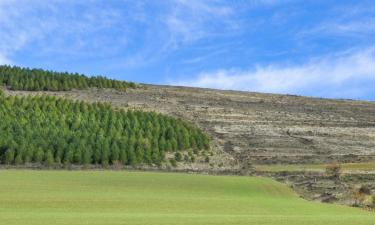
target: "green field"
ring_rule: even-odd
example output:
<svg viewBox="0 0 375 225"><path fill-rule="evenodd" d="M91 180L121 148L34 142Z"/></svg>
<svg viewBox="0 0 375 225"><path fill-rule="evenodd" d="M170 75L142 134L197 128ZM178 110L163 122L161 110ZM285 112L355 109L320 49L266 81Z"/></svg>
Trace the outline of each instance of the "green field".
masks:
<svg viewBox="0 0 375 225"><path fill-rule="evenodd" d="M49 225L60 224L83 225L99 225L135 224L154 225L180 224L193 225L226 224L240 225L244 224L301 225L327 224L350 225L375 224L375 213L349 207L309 202L299 198L286 186L267 178L196 175L169 173L133 172L113 171L42 171L20 170L0 170L0 224L13 225Z"/></svg>

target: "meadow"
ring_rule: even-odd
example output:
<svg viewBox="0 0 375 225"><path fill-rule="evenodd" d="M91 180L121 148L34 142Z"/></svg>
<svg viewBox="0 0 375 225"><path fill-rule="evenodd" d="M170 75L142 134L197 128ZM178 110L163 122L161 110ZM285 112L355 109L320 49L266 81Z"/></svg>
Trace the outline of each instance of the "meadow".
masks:
<svg viewBox="0 0 375 225"><path fill-rule="evenodd" d="M0 170L0 224L13 225L73 225L118 225L122 224L157 225L179 224L190 225L207 225L214 224L227 225L231 224L274 225L372 225L375 221L375 213L355 208L311 202L301 199L287 186L267 178L253 177L218 176L172 173L109 171L47 171L25 170Z"/></svg>

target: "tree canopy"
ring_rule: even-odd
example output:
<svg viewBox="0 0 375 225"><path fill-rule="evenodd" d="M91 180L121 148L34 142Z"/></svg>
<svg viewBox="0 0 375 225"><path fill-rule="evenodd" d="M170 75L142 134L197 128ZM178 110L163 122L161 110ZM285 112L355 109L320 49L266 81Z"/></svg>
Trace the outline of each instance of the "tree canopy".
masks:
<svg viewBox="0 0 375 225"><path fill-rule="evenodd" d="M41 163L46 165L59 164L99 164L105 166L112 164L119 163L126 165L151 164L160 165L165 159L165 153L191 149L202 151L209 148L209 138L198 128L184 121L156 113L112 108L109 104L101 103L88 103L80 101L75 101L46 95L30 97L5 96L0 92L0 161L5 164Z"/></svg>
<svg viewBox="0 0 375 225"><path fill-rule="evenodd" d="M35 69L23 68L15 66L8 66L0 66L0 84L4 85L13 90L40 91L66 91L74 89L85 89L90 87L103 88L111 88L119 90L125 90L128 88L136 88L137 86L135 83L108 79L102 76L98 76L88 77L84 75L76 73L58 72L48 71L40 69Z"/></svg>

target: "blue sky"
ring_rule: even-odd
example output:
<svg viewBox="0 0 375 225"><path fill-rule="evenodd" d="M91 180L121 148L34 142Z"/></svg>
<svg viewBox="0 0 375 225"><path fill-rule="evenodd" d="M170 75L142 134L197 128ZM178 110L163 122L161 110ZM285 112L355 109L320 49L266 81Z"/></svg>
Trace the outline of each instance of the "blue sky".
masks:
<svg viewBox="0 0 375 225"><path fill-rule="evenodd" d="M51 0L0 0L0 64L8 64L49 69L59 71L79 72L89 75L105 75L112 78L145 83L180 85L313 96L321 97L375 100L375 1L347 0L283 0L141 0L133 1L110 0L104 1L84 0L67 0L63 1Z"/></svg>

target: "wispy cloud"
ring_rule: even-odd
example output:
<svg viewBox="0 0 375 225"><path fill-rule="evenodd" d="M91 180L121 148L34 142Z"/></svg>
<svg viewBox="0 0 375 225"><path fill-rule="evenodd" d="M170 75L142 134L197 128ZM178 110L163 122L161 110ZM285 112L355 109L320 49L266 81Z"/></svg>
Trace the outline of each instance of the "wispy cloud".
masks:
<svg viewBox="0 0 375 225"><path fill-rule="evenodd" d="M235 10L233 6L224 1L178 0L171 1L172 5L165 16L162 16L162 20L166 27L169 34L169 39L168 44L175 48L182 44L190 43L209 37L228 34L237 28L238 28L239 23L232 18L235 14Z"/></svg>
<svg viewBox="0 0 375 225"><path fill-rule="evenodd" d="M38 51L33 51L34 55L53 55L62 57L71 56L88 56L100 53L107 55L115 51L113 43L120 45L126 44L126 27L123 25L126 18L119 14L117 8L106 8L98 4L85 4L81 1L67 1L63 2L55 0L48 1L48 2L36 0L31 2L22 0L16 1L7 0L9 1L1 1L0 8L0 47L0 52L4 55L10 58L19 51L31 48L38 48ZM117 32L118 36L109 36L105 29Z"/></svg>
<svg viewBox="0 0 375 225"><path fill-rule="evenodd" d="M374 12L375 8L373 4L368 4L369 2L364 1L362 2L358 2L358 4L352 5L342 5L338 4L330 14L330 16L319 22L310 26L298 33L298 37L306 38L312 35L320 37L330 36L345 37L349 38L352 37L359 37L368 38L369 35L375 34L375 19Z"/></svg>
<svg viewBox="0 0 375 225"><path fill-rule="evenodd" d="M138 50L124 59L122 66L135 67L153 63L156 61L162 61L170 55L188 46L191 46L202 40L210 40L222 36L235 34L234 30L239 29L240 23L234 19L235 15L235 10L234 6L223 0L210 0L206 1L196 0L169 0L155 5L144 3L139 5L137 13L132 17L137 18L136 23L138 26L146 28L143 36L138 37L144 41L138 46ZM151 9L153 13L144 13ZM153 7L157 7L156 11Z"/></svg>
<svg viewBox="0 0 375 225"><path fill-rule="evenodd" d="M303 31L298 34L299 36L306 37L312 35L327 36L325 35L342 36L351 37L355 36L356 37L367 37L367 36L375 33L375 17L371 18L363 18L351 21L333 21L322 23L315 27Z"/></svg>
<svg viewBox="0 0 375 225"><path fill-rule="evenodd" d="M39 50L33 53L40 57L51 55L61 59L72 58L81 58L100 57L108 59L116 57L122 67L136 67L154 63L163 59L185 47L193 45L202 40L213 40L219 37L226 37L241 34L244 21L238 18L238 11L245 7L256 7L260 5L270 5L279 4L279 0L254 0L247 2L230 2L223 0L169 0L157 3L146 0L134 2L128 1L110 1L110 4L104 4L100 1L66 1L52 0L47 2L42 0L35 0L31 2L26 0L1 0L0 6L0 52L9 59L16 53L32 47Z"/></svg>
<svg viewBox="0 0 375 225"><path fill-rule="evenodd" d="M201 73L195 79L170 82L171 84L180 85L226 89L280 93L297 94L315 96L360 98L374 91L365 84L369 81L375 82L375 48L371 48L364 50L350 51L321 58L312 60L302 65L275 65L259 66L254 69L248 70L225 69L212 72Z"/></svg>

